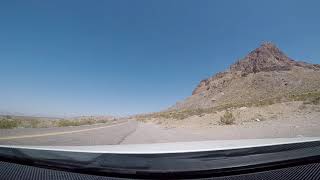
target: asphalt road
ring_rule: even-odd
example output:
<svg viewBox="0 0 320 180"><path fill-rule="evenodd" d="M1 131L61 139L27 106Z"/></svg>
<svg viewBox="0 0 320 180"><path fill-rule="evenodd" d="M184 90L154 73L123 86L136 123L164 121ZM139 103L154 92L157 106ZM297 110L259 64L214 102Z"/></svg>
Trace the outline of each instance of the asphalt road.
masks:
<svg viewBox="0 0 320 180"><path fill-rule="evenodd" d="M103 124L73 127L53 128L36 128L14 129L0 129L0 145L25 145L48 146L78 146L101 145L128 144L135 144L156 143L169 142L190 141L209 140L208 138L182 129L167 129L151 123L143 123L132 120L124 120L115 124L107 125Z"/></svg>
<svg viewBox="0 0 320 180"><path fill-rule="evenodd" d="M297 122L291 120L290 122L276 121L257 122L246 125L217 126L210 128L203 129L173 128L167 128L151 123L143 123L132 120L124 120L111 124L102 124L74 127L52 128L36 128L14 129L0 129L0 145L26 145L49 146L79 146L102 145L129 144L137 144L156 143L173 142L196 141L216 140L239 139L279 138L302 137L320 137L319 128L320 126L318 122L309 121L307 124L305 121Z"/></svg>
<svg viewBox="0 0 320 180"><path fill-rule="evenodd" d="M14 129L0 129L0 144L5 145L35 145L54 146L58 145L65 146L92 145L120 144L124 139L135 131L137 127L137 121L123 121L114 124L108 125L104 124L85 126L74 127L52 128L36 128Z"/></svg>

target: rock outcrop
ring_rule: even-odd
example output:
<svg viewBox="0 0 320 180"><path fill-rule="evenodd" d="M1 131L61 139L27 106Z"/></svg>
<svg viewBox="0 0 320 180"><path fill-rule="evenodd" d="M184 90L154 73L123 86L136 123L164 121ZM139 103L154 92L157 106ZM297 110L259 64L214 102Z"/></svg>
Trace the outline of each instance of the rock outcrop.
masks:
<svg viewBox="0 0 320 180"><path fill-rule="evenodd" d="M304 62L294 60L290 58L273 44L271 43L265 43L251 52L242 59L238 60L235 64L231 65L227 71L218 73L210 78L201 81L192 93L192 96L177 104L170 109L204 108L231 103L237 103L253 101L264 99L268 97L278 97L290 93L300 93L311 92L320 90L320 64L311 64Z"/></svg>

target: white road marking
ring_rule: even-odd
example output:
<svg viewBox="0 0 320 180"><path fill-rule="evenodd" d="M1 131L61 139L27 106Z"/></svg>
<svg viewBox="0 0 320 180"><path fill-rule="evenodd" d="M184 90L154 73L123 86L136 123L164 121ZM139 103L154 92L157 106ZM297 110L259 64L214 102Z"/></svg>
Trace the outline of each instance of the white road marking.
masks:
<svg viewBox="0 0 320 180"><path fill-rule="evenodd" d="M98 127L86 129L77 130L62 132L56 132L40 134L29 135L13 136L4 137L0 137L0 140L10 140L14 139L31 138L40 137L51 136L67 134L69 134L83 132L94 130L106 128L116 126L121 125L128 122L122 122L124 123L120 123L111 125L104 126L102 127Z"/></svg>

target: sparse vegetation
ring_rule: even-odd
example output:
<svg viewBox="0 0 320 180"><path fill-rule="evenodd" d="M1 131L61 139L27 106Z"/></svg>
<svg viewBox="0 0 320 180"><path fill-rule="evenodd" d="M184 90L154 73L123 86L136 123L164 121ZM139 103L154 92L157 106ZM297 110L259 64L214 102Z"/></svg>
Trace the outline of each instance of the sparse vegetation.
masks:
<svg viewBox="0 0 320 180"><path fill-rule="evenodd" d="M320 92L318 91L314 92L311 92L299 94L297 95L298 94L293 94L289 95L290 100L295 101L303 101L305 105L306 104L312 104L316 105L320 104Z"/></svg>
<svg viewBox="0 0 320 180"><path fill-rule="evenodd" d="M89 125L101 123L107 123L112 121L109 119L97 119L93 117L85 117L69 119L51 119L32 117L9 116L5 115L7 116L0 116L0 129L4 129L23 128L39 128L56 127L77 126L85 125Z"/></svg>
<svg viewBox="0 0 320 180"><path fill-rule="evenodd" d="M205 114L209 114L232 109L243 107L261 107L271 105L277 103L284 102L299 101L303 101L305 105L306 104L312 104L316 105L320 104L320 92L316 91L318 92L312 92L297 94L289 94L285 96L268 98L267 99L253 100L251 102L231 103L222 104L211 108L194 109L174 110L154 113L150 114L142 115L137 116L136 118L138 121L145 122L152 118L160 118L169 119L182 120L192 116L202 116Z"/></svg>
<svg viewBox="0 0 320 180"><path fill-rule="evenodd" d="M103 119L95 119L94 117L90 117L88 118L71 119L62 119L57 121L57 126L59 127L76 126L89 125L102 123L106 123L111 122L111 120Z"/></svg>
<svg viewBox="0 0 320 180"><path fill-rule="evenodd" d="M307 105L305 103L301 104L298 108L299 110L303 110L307 109Z"/></svg>
<svg viewBox="0 0 320 180"><path fill-rule="evenodd" d="M226 111L223 116L220 117L220 123L223 125L230 125L235 123L235 118L233 114L231 113L233 112Z"/></svg>
<svg viewBox="0 0 320 180"><path fill-rule="evenodd" d="M320 103L320 97L316 97L318 98L313 99L311 102L315 105L319 105Z"/></svg>
<svg viewBox="0 0 320 180"><path fill-rule="evenodd" d="M261 114L257 114L254 116L255 117L251 119L254 121L259 121L257 122L267 120L265 119L266 118L261 115ZM272 117L277 117L275 116L274 116Z"/></svg>
<svg viewBox="0 0 320 180"><path fill-rule="evenodd" d="M315 105L319 105L320 103L320 97L318 97L314 98L308 99L303 102L304 105L309 104Z"/></svg>
<svg viewBox="0 0 320 180"><path fill-rule="evenodd" d="M222 111L227 111L226 120L228 125L228 116L233 117L232 112L230 116L229 111L236 108L245 107L259 107L271 105L277 103L283 102L298 101L302 101L303 103L299 109L302 110L306 108L306 105L320 105L320 91L315 91L317 92L312 92L296 94L289 94L283 97L270 98L248 102L236 103L231 103L219 105L211 108L195 109L176 110L160 112L149 114L136 116L137 121L146 122L152 118L161 119L165 119L182 120L192 116L203 116L206 114L211 114ZM0 129L21 128L33 128L56 127L77 126L86 125L90 125L100 123L105 123L110 122L110 119L96 119L93 117L87 117L68 119L61 119L51 120L39 118L22 117L5 115L7 116L0 116ZM224 115L222 118L222 124L225 124ZM263 120L263 117L258 119Z"/></svg>
<svg viewBox="0 0 320 180"><path fill-rule="evenodd" d="M58 121L58 126L60 127L73 126L90 125L100 123L106 123L106 121L100 120L101 121L93 119L89 118L90 119L77 119L73 120L67 119L62 119Z"/></svg>
<svg viewBox="0 0 320 180"><path fill-rule="evenodd" d="M19 124L18 121L12 119L8 119L2 118L0 121L0 128L3 129L9 129L16 128L18 125Z"/></svg>
<svg viewBox="0 0 320 180"><path fill-rule="evenodd" d="M148 119L155 118L173 119L178 120L182 120L192 116L204 116L205 114L214 113L216 112L216 110L212 108L208 108L206 109L192 109L180 110L176 110L160 112L144 115L140 115L136 117L137 120L142 122L146 122Z"/></svg>

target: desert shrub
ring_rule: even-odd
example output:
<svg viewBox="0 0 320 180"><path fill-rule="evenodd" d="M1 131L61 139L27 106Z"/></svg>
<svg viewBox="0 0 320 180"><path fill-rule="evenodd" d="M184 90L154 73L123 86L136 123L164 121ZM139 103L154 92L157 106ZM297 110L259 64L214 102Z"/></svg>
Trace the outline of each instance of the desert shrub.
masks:
<svg viewBox="0 0 320 180"><path fill-rule="evenodd" d="M233 112L226 111L223 116L220 117L220 123L223 125L230 125L235 123L235 118L233 114L231 113Z"/></svg>
<svg viewBox="0 0 320 180"><path fill-rule="evenodd" d="M84 120L80 120L79 123L81 125L91 125L95 123L95 120L93 119L82 119Z"/></svg>
<svg viewBox="0 0 320 180"><path fill-rule="evenodd" d="M0 116L0 129L24 128L41 128L56 127L77 126L86 125L90 125L100 123L107 123L112 121L105 119L83 118L81 119L50 119L50 120L43 118L26 117L12 116Z"/></svg>
<svg viewBox="0 0 320 180"><path fill-rule="evenodd" d="M303 110L307 109L307 106L305 102L302 103L304 104L301 104L298 108L299 110Z"/></svg>
<svg viewBox="0 0 320 180"><path fill-rule="evenodd" d="M74 126L80 126L80 125L79 121L72 120L62 119L58 121L58 125L59 127Z"/></svg>
<svg viewBox="0 0 320 180"><path fill-rule="evenodd" d="M106 123L110 122L110 120L102 119L98 120L97 119L96 123Z"/></svg>
<svg viewBox="0 0 320 180"><path fill-rule="evenodd" d="M19 123L17 120L9 119L0 119L0 129L10 129L18 127Z"/></svg>
<svg viewBox="0 0 320 180"><path fill-rule="evenodd" d="M315 92L299 93L291 93L284 95L272 97L266 97L266 99L253 99L249 101L239 102L228 102L209 108L190 109L180 110L175 110L159 112L144 115L136 116L137 120L144 122L152 118L160 118L169 119L182 120L195 115L200 116L200 117L205 115L227 110L243 107L260 107L267 106L278 103L283 102L298 101L302 101L306 104L311 104L320 105L320 91Z"/></svg>
<svg viewBox="0 0 320 180"><path fill-rule="evenodd" d="M214 112L212 108L210 108L204 109L206 108L200 109L201 108L197 109L193 109L179 110L163 112L155 113L151 115L146 115L155 118L162 118L169 119L182 120L192 116L204 116L205 114L212 113Z"/></svg>
<svg viewBox="0 0 320 180"><path fill-rule="evenodd" d="M306 104L319 104L320 102L320 92L307 92L309 93L296 94L292 94L289 96L290 100L299 101L303 101L305 105Z"/></svg>
<svg viewBox="0 0 320 180"><path fill-rule="evenodd" d="M303 104L306 105L310 104L311 105L319 105L320 103L320 97L316 97L314 98L310 98L303 101Z"/></svg>
<svg viewBox="0 0 320 180"><path fill-rule="evenodd" d="M268 99L260 101L259 101L254 105L258 106L258 107L271 105L276 103L275 99Z"/></svg>
<svg viewBox="0 0 320 180"><path fill-rule="evenodd" d="M317 97L313 98L310 102L312 103L310 104L319 105L320 103L320 97Z"/></svg>
<svg viewBox="0 0 320 180"><path fill-rule="evenodd" d="M256 114L252 119L254 121L262 121L266 120L264 116L260 114ZM278 117L276 116L272 115L274 116L272 117Z"/></svg>
<svg viewBox="0 0 320 180"><path fill-rule="evenodd" d="M29 119L29 124L31 128L38 128L40 123L42 122L38 119L31 119L30 121Z"/></svg>
<svg viewBox="0 0 320 180"><path fill-rule="evenodd" d="M96 120L88 118L89 119L64 119L58 120L57 125L59 127L75 126L90 125L98 123L105 123L108 121L104 120L96 121Z"/></svg>

